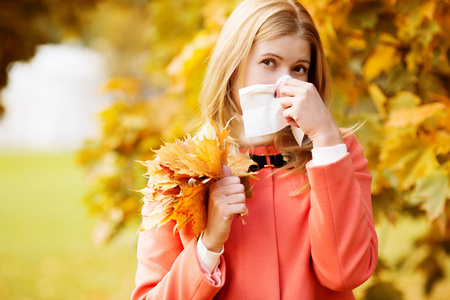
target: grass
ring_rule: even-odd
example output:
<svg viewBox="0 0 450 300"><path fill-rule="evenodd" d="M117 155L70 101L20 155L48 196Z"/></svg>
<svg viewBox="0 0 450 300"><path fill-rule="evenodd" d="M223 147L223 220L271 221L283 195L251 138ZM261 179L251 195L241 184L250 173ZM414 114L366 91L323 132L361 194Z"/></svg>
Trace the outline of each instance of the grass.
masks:
<svg viewBox="0 0 450 300"><path fill-rule="evenodd" d="M134 276L136 268L136 228L130 228L116 240L108 245L97 247L92 243L90 236L95 224L94 218L88 215L80 201L85 191L81 170L74 165L74 154L45 155L41 154L0 154L0 299L24 300L29 299L129 299L134 285Z"/></svg>

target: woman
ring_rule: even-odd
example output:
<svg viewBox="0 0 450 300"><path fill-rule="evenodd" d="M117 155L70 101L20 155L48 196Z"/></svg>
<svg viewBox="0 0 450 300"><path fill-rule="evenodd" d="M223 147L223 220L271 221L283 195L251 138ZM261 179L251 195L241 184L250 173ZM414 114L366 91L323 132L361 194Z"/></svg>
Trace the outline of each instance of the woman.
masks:
<svg viewBox="0 0 450 300"><path fill-rule="evenodd" d="M209 194L207 227L197 240L191 229L187 227L173 235L173 223L140 234L138 249L138 266L135 290L131 299L354 299L352 290L368 279L375 269L377 261L377 238L373 223L370 192L371 178L363 152L354 135L347 131L342 134L326 107L330 99L330 77L319 35L308 12L294 0L248 0L241 3L232 14L224 26L209 64L200 98L205 126L212 121L222 127L234 117L230 124L232 151L249 151L255 158L282 155L289 160L282 166L262 166L253 185L253 197L245 199L244 188L237 177L232 176L228 166L223 166L223 178L212 185ZM238 89L256 84L274 84L282 75L291 75L276 89L284 117L290 125L300 128L306 135L301 145L297 143L289 126L277 133L249 139L245 137ZM245 214L245 225L234 217ZM144 207L143 215L147 214L150 207Z"/></svg>

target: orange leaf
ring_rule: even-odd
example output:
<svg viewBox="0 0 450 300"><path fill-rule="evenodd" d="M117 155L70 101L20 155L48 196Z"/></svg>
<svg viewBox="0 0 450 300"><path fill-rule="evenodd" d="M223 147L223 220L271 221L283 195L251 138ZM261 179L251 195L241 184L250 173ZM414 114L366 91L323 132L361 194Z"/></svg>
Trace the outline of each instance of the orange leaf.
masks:
<svg viewBox="0 0 450 300"><path fill-rule="evenodd" d="M199 236L200 234L206 226L206 218L207 214L206 207L206 194L208 193L209 187L212 181L196 185L184 191L183 195L178 203L174 207L174 212L171 216L171 219L176 220L177 224L174 229L175 232L183 228L188 222L192 220L193 229L195 236Z"/></svg>

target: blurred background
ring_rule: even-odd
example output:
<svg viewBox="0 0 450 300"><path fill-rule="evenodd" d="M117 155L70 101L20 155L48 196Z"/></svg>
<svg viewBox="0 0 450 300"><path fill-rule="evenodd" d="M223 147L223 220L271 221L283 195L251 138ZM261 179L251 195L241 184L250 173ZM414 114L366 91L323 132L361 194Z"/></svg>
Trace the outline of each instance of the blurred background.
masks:
<svg viewBox="0 0 450 300"><path fill-rule="evenodd" d="M134 287L136 233L140 220L141 196L137 191L145 186L145 168L137 162L153 158L151 149L157 149L163 141L172 141L194 131L198 123L197 98L208 59L223 23L240 1L198 0L1 0L0 8L0 299L128 299ZM380 259L376 272L369 281L355 291L356 299L447 299L450 294L450 120L450 0L303 0L320 31L334 79L334 98L333 113L341 128L363 121L365 125L356 133L363 146L374 178L372 188L374 217L377 225Z"/></svg>

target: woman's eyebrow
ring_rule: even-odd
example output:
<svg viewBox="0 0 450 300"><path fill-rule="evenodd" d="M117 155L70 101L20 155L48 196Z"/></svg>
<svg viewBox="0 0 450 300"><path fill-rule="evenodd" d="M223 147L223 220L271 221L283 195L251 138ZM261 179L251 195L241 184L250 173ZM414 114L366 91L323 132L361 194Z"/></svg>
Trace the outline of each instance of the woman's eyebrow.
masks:
<svg viewBox="0 0 450 300"><path fill-rule="evenodd" d="M284 60L282 57L276 54L271 52L268 52L261 55L262 56L273 56L277 58L282 61Z"/></svg>
<svg viewBox="0 0 450 300"><path fill-rule="evenodd" d="M268 53L264 53L260 56L273 56L277 58L282 61L284 61L284 59L280 56L276 54L271 52L266 52ZM310 64L310 60L306 59L300 59L296 61L296 63L303 62Z"/></svg>
<svg viewBox="0 0 450 300"><path fill-rule="evenodd" d="M298 59L296 63L303 62L310 64L310 60L304 59L299 59L299 61Z"/></svg>

